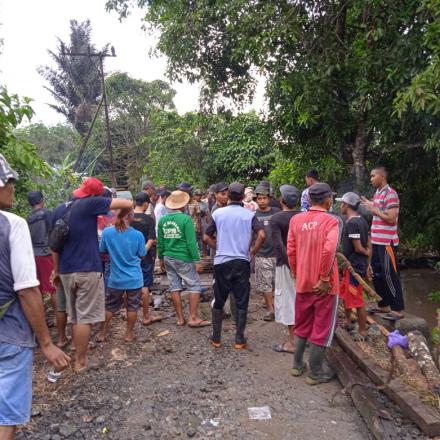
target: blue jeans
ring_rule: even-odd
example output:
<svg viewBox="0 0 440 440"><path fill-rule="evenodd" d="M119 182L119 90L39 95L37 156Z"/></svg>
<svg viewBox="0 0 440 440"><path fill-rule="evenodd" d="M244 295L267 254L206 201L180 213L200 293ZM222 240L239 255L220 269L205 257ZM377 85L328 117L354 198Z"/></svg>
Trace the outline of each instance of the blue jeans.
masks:
<svg viewBox="0 0 440 440"><path fill-rule="evenodd" d="M33 349L31 348L0 342L0 426L13 426L26 423L30 420L32 395L32 375Z"/></svg>
<svg viewBox="0 0 440 440"><path fill-rule="evenodd" d="M196 270L195 264L186 262L173 258L165 256L164 259L164 263L170 285L170 291L175 292L184 290L183 288L182 281L185 281L185 290L192 293L202 293L202 288L199 276Z"/></svg>

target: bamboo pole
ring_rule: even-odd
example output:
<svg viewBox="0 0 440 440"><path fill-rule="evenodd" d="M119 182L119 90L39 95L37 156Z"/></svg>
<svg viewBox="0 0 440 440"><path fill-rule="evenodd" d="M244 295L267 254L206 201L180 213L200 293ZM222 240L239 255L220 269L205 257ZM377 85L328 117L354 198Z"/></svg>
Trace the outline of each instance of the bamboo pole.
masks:
<svg viewBox="0 0 440 440"><path fill-rule="evenodd" d="M349 271L358 282L363 286L370 296L374 297L377 300L381 302L382 298L367 282L354 270L349 261L343 254L338 252L337 255L342 261L345 268L347 268Z"/></svg>

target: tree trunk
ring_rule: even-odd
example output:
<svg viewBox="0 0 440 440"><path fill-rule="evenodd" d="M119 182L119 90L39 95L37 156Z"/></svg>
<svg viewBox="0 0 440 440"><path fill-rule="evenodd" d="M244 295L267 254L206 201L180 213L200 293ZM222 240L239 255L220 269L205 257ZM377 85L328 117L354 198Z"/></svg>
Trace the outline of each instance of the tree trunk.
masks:
<svg viewBox="0 0 440 440"><path fill-rule="evenodd" d="M425 338L420 331L413 331L408 333L408 342L410 351L416 360L427 380L429 387L433 393L440 394L440 373L433 360Z"/></svg>
<svg viewBox="0 0 440 440"><path fill-rule="evenodd" d="M365 184L366 180L365 157L368 139L367 131L367 127L366 114L362 111L357 124L357 129L355 141L352 153L353 163L355 178L355 189L359 191L362 189Z"/></svg>

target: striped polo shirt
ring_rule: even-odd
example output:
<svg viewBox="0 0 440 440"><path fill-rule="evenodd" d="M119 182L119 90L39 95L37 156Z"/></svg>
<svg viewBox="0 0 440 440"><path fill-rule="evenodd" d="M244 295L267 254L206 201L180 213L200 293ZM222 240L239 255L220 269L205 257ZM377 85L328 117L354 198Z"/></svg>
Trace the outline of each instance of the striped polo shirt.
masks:
<svg viewBox="0 0 440 440"><path fill-rule="evenodd" d="M399 245L398 228L398 224L397 219L395 225L385 221L378 216L374 215L373 218L371 232L371 240L372 244L381 245ZM376 191L373 201L375 207L380 209L382 211L387 211L388 209L397 208L399 211L400 203L397 192L387 184L384 188Z"/></svg>

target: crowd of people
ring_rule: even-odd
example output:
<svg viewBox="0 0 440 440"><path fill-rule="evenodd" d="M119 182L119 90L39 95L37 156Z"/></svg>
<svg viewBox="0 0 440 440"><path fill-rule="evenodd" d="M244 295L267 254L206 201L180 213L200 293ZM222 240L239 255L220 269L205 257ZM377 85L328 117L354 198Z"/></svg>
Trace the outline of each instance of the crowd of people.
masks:
<svg viewBox="0 0 440 440"><path fill-rule="evenodd" d="M280 187L278 198L269 182L261 181L254 189L239 182L213 184L206 193L184 181L173 189L147 181L133 200L117 198L114 190L92 177L86 178L69 199L51 212L45 208L43 192L35 190L27 194L31 210L27 221L11 213L14 197L14 184L19 176L0 154L0 440L13 439L15 426L29 421L32 392L32 354L36 335L41 350L58 374L72 363L63 350L69 342L74 349L73 370L79 374L96 367L88 352L93 325L100 326L95 341L106 343L112 318L123 306L126 310L126 344L134 341L138 312L142 310L142 323L148 327L163 318L150 312L150 295L154 280L155 266L166 273L177 326L213 327L208 342L217 350L222 346L222 323L227 313L232 313L236 330L233 346L238 350L247 348L246 327L251 288L251 274L255 271L255 289L266 309L264 320L277 322L287 327L287 339L272 346L273 351L293 353L292 376L300 376L305 372L304 352L308 344L309 355L306 381L312 385L330 381L335 375L325 361L326 350L331 344L337 323L339 298L343 300L345 311L344 327L351 331L353 311L357 310L358 338L366 338L366 311L362 286L346 267L340 276L336 256L339 247L357 274L372 281L383 301L368 309L368 313L382 313L385 319L396 320L403 318L404 303L397 264L399 198L395 190L388 185L386 168L377 165L371 172L371 182L376 191L372 201L351 191L337 198L329 185L320 181L317 170L310 170L305 177L307 187L302 193L293 185L285 184ZM203 256L213 260L213 298L211 322L199 315L200 296L203 291L199 273ZM46 323L42 295L50 297L57 329L57 341L53 344ZM188 317L181 294L184 290L188 293ZM66 327L69 322L72 328L72 341L67 338ZM371 229L361 212L372 215ZM340 215L335 214L334 201Z"/></svg>

